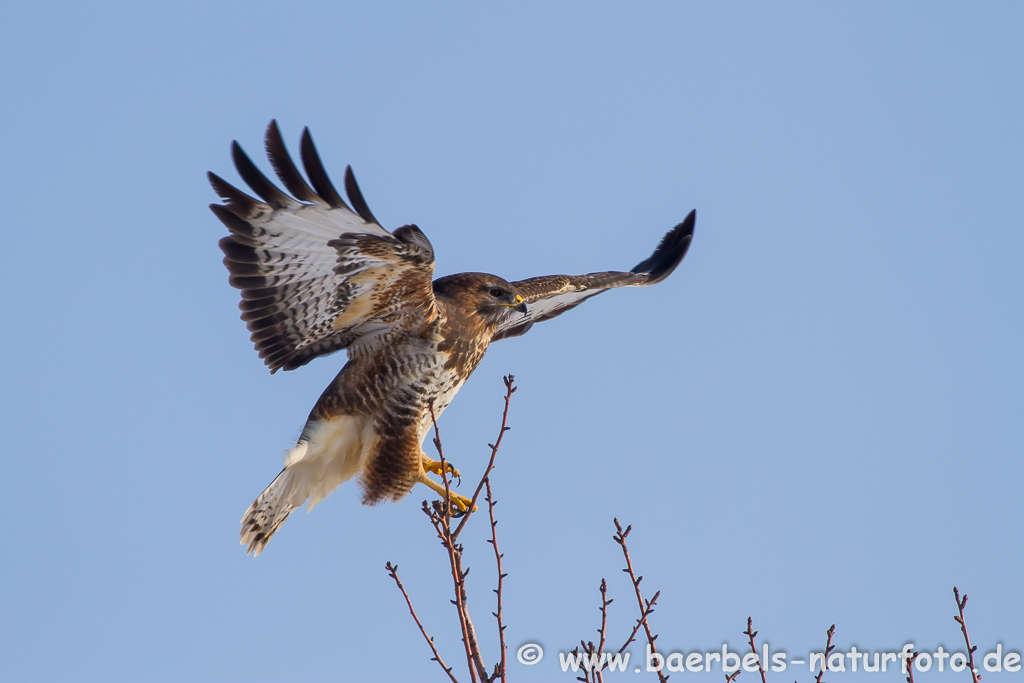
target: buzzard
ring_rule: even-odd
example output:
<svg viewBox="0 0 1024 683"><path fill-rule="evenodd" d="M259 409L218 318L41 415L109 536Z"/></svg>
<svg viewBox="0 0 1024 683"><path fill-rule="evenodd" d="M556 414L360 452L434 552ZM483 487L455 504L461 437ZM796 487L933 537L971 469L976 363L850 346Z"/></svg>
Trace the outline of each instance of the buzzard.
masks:
<svg viewBox="0 0 1024 683"><path fill-rule="evenodd" d="M347 203L329 180L307 127L302 134L300 152L308 183L288 153L276 122L272 120L264 136L268 158L289 195L269 181L234 141L231 154L239 175L260 199L248 195L211 172L207 177L223 202L210 207L231 233L219 241L231 285L241 290L240 309L258 353L272 372L295 369L323 355L347 348L348 361L316 402L295 446L285 454L284 469L247 510L241 522L241 544L257 556L290 513L308 500L310 509L343 482L358 476L365 505L402 498L419 482L445 496L445 487L427 475L441 473L441 464L427 457L420 447L432 423L431 408L439 416L482 359L491 342L524 334L534 324L554 317L613 287L652 285L666 278L684 258L694 232L695 212L667 233L651 256L629 271L536 277L513 282L485 273L465 273L433 279L434 253L429 239L415 224L388 231L374 218L348 166L344 180ZM454 507L464 511L471 501L452 493Z"/></svg>

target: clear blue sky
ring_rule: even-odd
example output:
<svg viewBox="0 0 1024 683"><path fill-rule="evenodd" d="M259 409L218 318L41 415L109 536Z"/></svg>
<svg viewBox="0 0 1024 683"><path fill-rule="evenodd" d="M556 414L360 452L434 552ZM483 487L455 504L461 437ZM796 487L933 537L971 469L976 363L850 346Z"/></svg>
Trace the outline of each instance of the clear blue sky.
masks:
<svg viewBox="0 0 1024 683"><path fill-rule="evenodd" d="M417 222L436 246L438 275L473 269L515 278L633 267L692 207L698 211L696 237L682 268L656 288L612 292L492 350L441 420L447 454L471 480L480 474L499 422L503 373L516 373L520 387L496 473L509 645L540 642L550 657L533 668L510 662L512 681L562 680L554 654L595 633L600 578L610 580L614 640L626 635L634 610L611 533L613 515L634 525L631 551L649 590L663 590L653 622L664 650L742 649L747 615L774 649L796 654L820 648L832 622L840 649L959 648L951 586L969 592L968 624L982 654L997 644L1024 650L1024 512L1024 6L1018 3L517 3L513 5L380 3L101 3L11 4L0 21L3 152L3 412L5 522L0 528L0 679L22 681L422 681L442 678L382 566L394 561L445 655L461 667L445 557L419 507L425 487L399 503L364 509L350 484L309 513L296 512L257 560L237 545L238 519L279 468L316 397L344 362L340 355L271 377L253 352L216 244L225 231L208 209L207 169L235 180L228 145L235 137L257 158L267 121L277 118L292 149L308 124L335 179L352 163L374 214L388 227ZM489 661L498 657L491 634L493 568L482 517L466 533L472 608ZM892 672L836 680L902 681ZM812 679L795 668L768 680Z"/></svg>

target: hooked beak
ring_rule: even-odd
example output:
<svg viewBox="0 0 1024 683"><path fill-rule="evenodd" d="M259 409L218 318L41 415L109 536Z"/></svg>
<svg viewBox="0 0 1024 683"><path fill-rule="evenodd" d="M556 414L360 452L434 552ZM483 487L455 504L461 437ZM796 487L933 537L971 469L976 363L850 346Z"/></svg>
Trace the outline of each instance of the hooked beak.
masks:
<svg viewBox="0 0 1024 683"><path fill-rule="evenodd" d="M527 313L527 307L524 301L522 296L517 294L513 302L506 304L500 304L504 306L507 306L520 313Z"/></svg>

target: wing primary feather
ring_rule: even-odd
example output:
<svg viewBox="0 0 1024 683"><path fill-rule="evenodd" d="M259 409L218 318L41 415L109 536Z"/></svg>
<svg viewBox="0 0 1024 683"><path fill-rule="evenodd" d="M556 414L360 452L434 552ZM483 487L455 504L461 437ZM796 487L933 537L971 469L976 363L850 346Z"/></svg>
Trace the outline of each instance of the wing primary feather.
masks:
<svg viewBox="0 0 1024 683"><path fill-rule="evenodd" d="M684 258L692 239L695 221L695 210L691 212L685 219L664 235L652 255L628 272L598 272L577 276L556 275L536 277L514 282L529 307L525 317L511 320L497 330L491 339L495 341L524 334L536 323L554 318L579 305L584 301L612 288L631 286L645 286L658 283L668 277Z"/></svg>
<svg viewBox="0 0 1024 683"><path fill-rule="evenodd" d="M271 120L265 135L265 144L268 158L280 180L294 197L303 201L320 204L327 204L307 183L298 170L288 152L276 120Z"/></svg>
<svg viewBox="0 0 1024 683"><path fill-rule="evenodd" d="M275 208L286 208L294 204L294 201L273 184L255 165L237 142L232 141L232 157L239 174L252 190L263 199L266 203Z"/></svg>
<svg viewBox="0 0 1024 683"><path fill-rule="evenodd" d="M345 176L345 189L355 211L366 221L372 223L380 224L373 215L368 206L363 196L357 183L353 172L351 166L347 166Z"/></svg>
<svg viewBox="0 0 1024 683"><path fill-rule="evenodd" d="M303 130L300 145L300 155L307 174L318 195L332 207L348 209L349 207L334 187L325 170L310 133L308 127Z"/></svg>
<svg viewBox="0 0 1024 683"><path fill-rule="evenodd" d="M261 207L267 208L262 202L238 189L214 173L208 172L208 179L216 193L226 202L226 207L237 216L244 219L253 217L258 213Z"/></svg>
<svg viewBox="0 0 1024 683"><path fill-rule="evenodd" d="M254 246L243 243L237 240L235 235L222 238L219 242L219 246L225 255L225 259L234 263L259 264L261 260L258 255Z"/></svg>
<svg viewBox="0 0 1024 683"><path fill-rule="evenodd" d="M654 284L663 280L669 276L683 259L688 249L693 236L695 221L695 209L684 220L665 235L652 255L633 268L631 272L639 274L646 273L649 279L647 284Z"/></svg>
<svg viewBox="0 0 1024 683"><path fill-rule="evenodd" d="M254 236L254 231L252 226L244 219L238 216L236 212L227 206L216 204L211 204L210 207L213 212L230 231L231 235L225 239L230 239L250 247L258 247L262 245Z"/></svg>

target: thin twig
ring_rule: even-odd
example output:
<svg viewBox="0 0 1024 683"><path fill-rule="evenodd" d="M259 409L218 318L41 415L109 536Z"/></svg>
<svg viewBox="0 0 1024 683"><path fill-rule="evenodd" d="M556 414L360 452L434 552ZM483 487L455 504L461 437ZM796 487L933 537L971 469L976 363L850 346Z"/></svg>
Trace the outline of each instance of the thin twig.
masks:
<svg viewBox="0 0 1024 683"><path fill-rule="evenodd" d="M491 527L491 537L490 542L494 551L498 576L497 587L494 591L497 597L497 608L493 615L497 619L500 651L500 663L496 666L494 674L489 678L491 682L499 678L504 683L506 679L506 653L507 649L504 632L506 627L503 622L503 580L507 575L503 573L502 560L503 556L498 547L496 533L497 522L494 513L496 502L493 497L489 477L485 477L486 497Z"/></svg>
<svg viewBox="0 0 1024 683"><path fill-rule="evenodd" d="M640 583L643 577L635 574L625 541L631 530L631 525L623 529L617 518L613 519L617 532L613 537L622 549L627 566L623 571L629 574L633 585L641 615L638 621L638 627L642 624L653 654L657 652L655 642L658 636L653 634L649 624L648 617L653 611L653 607L661 592L657 591L650 601L644 602L640 588ZM670 678L659 669L657 673L660 683L664 683Z"/></svg>
<svg viewBox="0 0 1024 683"><path fill-rule="evenodd" d="M468 665L472 682L477 683L477 673L479 668L476 661L479 654L475 641L475 630L471 628L467 605L465 589L465 574L461 567L461 547L457 548L451 532L451 501L447 467L432 399L428 404L435 432L434 443L439 455L441 476L445 491L444 501L437 501L432 509L424 501L423 510L428 516L449 556L449 562L454 584L455 597L453 601L458 613ZM481 678L486 681L486 670Z"/></svg>
<svg viewBox="0 0 1024 683"><path fill-rule="evenodd" d="M602 603L601 610L601 626L598 632L600 637L598 652L604 652L606 641L607 617L607 608L614 601L607 598L607 587L605 579L602 577L600 588Z"/></svg>
<svg viewBox="0 0 1024 683"><path fill-rule="evenodd" d="M510 374L502 378L506 387L505 403L503 412L501 428L497 439L494 444L489 444L491 451L490 458L483 475L472 497L466 513L462 518L452 535L453 539L457 539L475 508L478 499L484 486L484 482L488 480L490 473L494 466L496 456L505 432L510 429L507 424L511 396L518 389L514 385L515 376Z"/></svg>
<svg viewBox="0 0 1024 683"><path fill-rule="evenodd" d="M913 664L919 655L919 651L915 651L911 656L907 658L906 663L908 675L906 679L908 683L915 683L913 675Z"/></svg>
<svg viewBox="0 0 1024 683"><path fill-rule="evenodd" d="M497 546L495 505L489 479L504 432L508 430L507 421L511 396L516 391L513 374L504 378L506 391L501 430L495 444L488 444L492 450L490 460L458 527L453 531L452 524L453 510L450 477L453 472L445 458L433 400L427 402L434 430L433 442L438 453L441 479L444 487L444 499L422 504L422 510L428 517L448 555L455 597L451 602L456 606L470 675L472 683L493 683L498 680L505 683L507 647L504 634L503 611L503 580L507 575L503 572L502 561L503 555ZM469 614L466 584L469 569L462 566L463 546L457 542L458 536L476 507L476 502L485 486L491 524L491 543L494 549L498 573L497 610L492 613L497 619L501 652L500 661L495 665L493 674L488 675L480 649L474 625ZM411 601L394 571L392 576L401 589L416 622L433 649L433 641L426 633L412 608ZM442 664L451 679L455 681L450 668ZM388 562L389 571L398 570ZM435 658L440 662L435 649Z"/></svg>
<svg viewBox="0 0 1024 683"><path fill-rule="evenodd" d="M968 633L964 616L964 609L967 603L968 597L965 592L961 601L958 589L955 585L953 589L955 599L958 607L959 615L954 617L955 621L960 625L968 651L968 665L970 666L973 683L977 683L981 677L977 672L974 660L974 653L977 649L977 645L972 647Z"/></svg>
<svg viewBox="0 0 1024 683"><path fill-rule="evenodd" d="M464 597L464 575L460 570L456 548L450 541L450 528L445 520L449 518L445 513L448 509L442 501L435 501L433 508L424 502L422 508L434 527L436 532L448 554L450 570L452 574L455 593L455 599L451 601L457 609L467 662L471 678L474 683L478 682L471 643L469 635L468 618Z"/></svg>
<svg viewBox="0 0 1024 683"><path fill-rule="evenodd" d="M726 678L726 683L733 683L742 671L738 668L734 673L730 674L724 674Z"/></svg>
<svg viewBox="0 0 1024 683"><path fill-rule="evenodd" d="M574 657L580 656L580 647L583 647L585 653L589 654L588 645L581 640L581 644L569 652ZM589 668L583 667L583 675L575 678L582 683L590 683L591 681ZM594 644L590 643L591 647ZM597 683L595 678L594 683Z"/></svg>
<svg viewBox="0 0 1024 683"><path fill-rule="evenodd" d="M397 574L398 566L387 561L385 568L396 583L406 601L411 614L414 620L431 649L433 653L432 660L437 662L442 668L448 676L452 683L458 683L457 679L453 676L451 667L447 666L442 659L434 643L433 638L429 636L413 607L411 600L407 592Z"/></svg>
<svg viewBox="0 0 1024 683"><path fill-rule="evenodd" d="M636 619L633 628L631 632L621 647L617 650L616 654L621 655L629 645L633 643L639 630L644 624L647 617L653 612L656 601L660 595L660 590L650 602L640 618Z"/></svg>
<svg viewBox="0 0 1024 683"><path fill-rule="evenodd" d="M754 638L759 631L752 631L752 617L748 617L747 631L742 632L748 636L749 641L752 651L757 659L758 667L762 683L766 683L766 675L765 670L763 667L756 649Z"/></svg>
<svg viewBox="0 0 1024 683"><path fill-rule="evenodd" d="M430 398L428 404L434 430L434 434L433 443L438 453L441 466L441 477L445 491L445 498L443 502L446 507L445 515L451 520L451 499L450 484L448 476L448 466L443 452L443 448L440 436L439 428L434 408L434 400Z"/></svg>
<svg viewBox="0 0 1024 683"><path fill-rule="evenodd" d="M830 653L836 648L832 643L832 638L835 632L835 623L827 630L827 639L826 648L823 661L820 670L816 677L816 683L821 683L824 671L827 669L828 664L827 664Z"/></svg>
<svg viewBox="0 0 1024 683"><path fill-rule="evenodd" d="M473 662L482 681L486 682L490 681L485 664L483 660L475 630L474 625L469 616L467 608L466 617L468 634L473 655ZM465 598L465 591L463 586L463 593ZM466 574L469 574L467 569Z"/></svg>
<svg viewBox="0 0 1024 683"><path fill-rule="evenodd" d="M653 601L650 608L646 609L643 615L637 619L630 634L622 646L618 649L616 654L621 655L629 645L633 643L640 628L644 623L645 618L653 611ZM657 600L657 594L654 599Z"/></svg>
<svg viewBox="0 0 1024 683"><path fill-rule="evenodd" d="M594 662L593 654L598 656L597 662L601 662L601 654L605 651L607 627L607 607L614 601L607 598L607 585L603 577L599 588L601 596L601 624L598 630L599 642L596 646L593 641L581 642L582 647L590 662ZM598 668L585 669L585 678L580 678L576 680L589 681L592 674L594 683L603 683L603 670L609 666L610 661L606 659Z"/></svg>
<svg viewBox="0 0 1024 683"><path fill-rule="evenodd" d="M495 444L489 445L492 450L490 460L462 519L453 532L451 523L452 512L448 465L444 455L433 403L429 404L434 430L434 443L441 463L441 475L445 489L445 500L435 507L431 520L448 553L456 591L456 603L464 638L472 678L475 682L478 674L481 683L490 683L500 677L504 682L505 676L507 647L504 642L504 625L499 617L501 658L492 675L488 675L480 649L474 626L468 611L468 598L465 587L465 578L469 571L462 568L462 547L457 541L459 533L477 507L476 503L485 485L489 488L489 479L504 432L508 430L507 421L511 396L516 391L513 374L503 378L506 388L505 404L503 412L501 430ZM493 504L489 512L492 522L492 539L496 540L494 527ZM502 574L500 557L498 557L499 574ZM496 557L500 554L495 544ZM499 589L503 588L500 577ZM499 593L499 612L501 607Z"/></svg>

